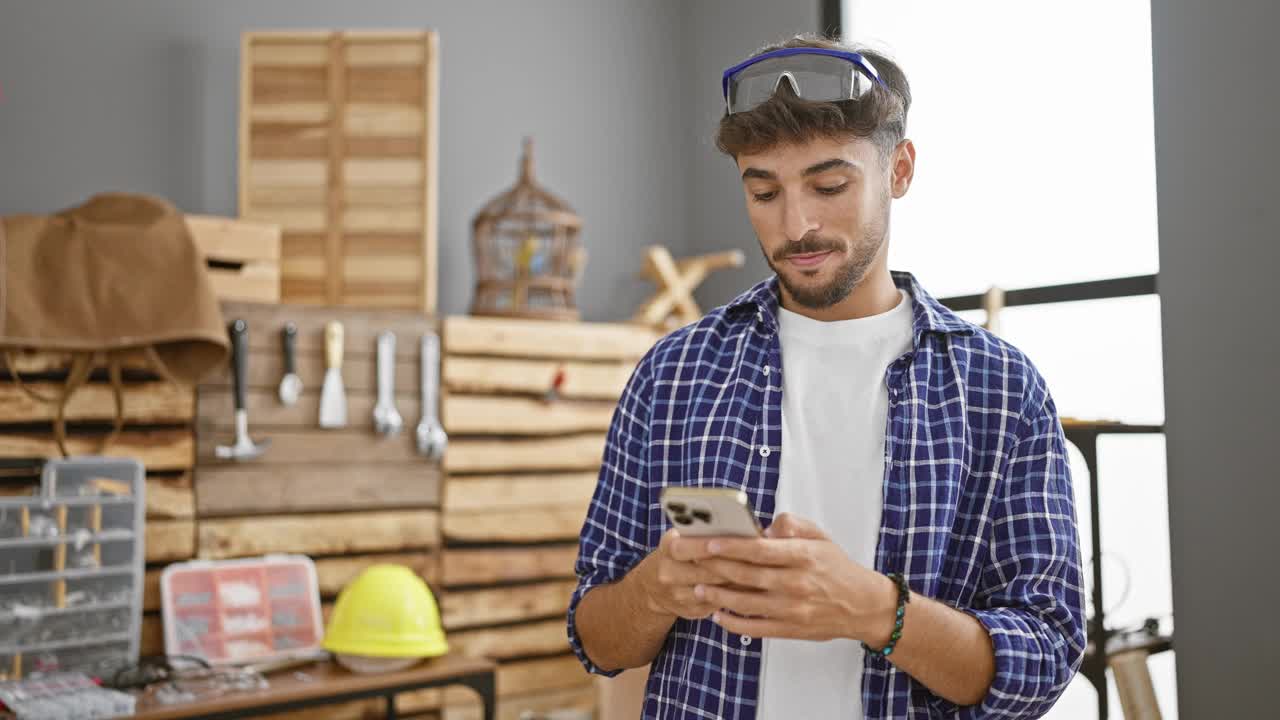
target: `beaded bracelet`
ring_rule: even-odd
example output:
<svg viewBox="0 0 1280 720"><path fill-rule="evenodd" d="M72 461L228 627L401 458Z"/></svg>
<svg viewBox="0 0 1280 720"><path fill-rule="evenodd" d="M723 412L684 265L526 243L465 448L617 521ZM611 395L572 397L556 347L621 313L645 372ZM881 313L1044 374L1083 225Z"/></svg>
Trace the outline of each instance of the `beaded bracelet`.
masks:
<svg viewBox="0 0 1280 720"><path fill-rule="evenodd" d="M892 654L897 642L901 636L905 612L905 605L910 601L910 592L905 577L898 573L890 573L886 575L898 586L899 593L895 619L895 625L889 641L881 650L872 649L867 643L862 642L862 646L866 652L887 657Z"/></svg>

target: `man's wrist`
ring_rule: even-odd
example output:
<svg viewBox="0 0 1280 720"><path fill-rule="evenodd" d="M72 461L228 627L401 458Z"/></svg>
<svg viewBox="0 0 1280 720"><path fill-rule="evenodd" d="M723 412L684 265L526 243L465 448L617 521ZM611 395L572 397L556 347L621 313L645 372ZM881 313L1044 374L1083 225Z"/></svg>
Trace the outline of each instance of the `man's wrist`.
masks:
<svg viewBox="0 0 1280 720"><path fill-rule="evenodd" d="M655 620L675 622L676 617L666 612L658 603L653 589L655 578L657 557L655 551L643 559L623 580L630 581L631 585L628 589L639 601L639 608Z"/></svg>
<svg viewBox="0 0 1280 720"><path fill-rule="evenodd" d="M899 595L899 589L892 579L882 573L874 573L874 580L868 593L868 600L861 617L857 623L853 639L864 642L873 648L881 648L890 642L891 636L895 628L896 615Z"/></svg>

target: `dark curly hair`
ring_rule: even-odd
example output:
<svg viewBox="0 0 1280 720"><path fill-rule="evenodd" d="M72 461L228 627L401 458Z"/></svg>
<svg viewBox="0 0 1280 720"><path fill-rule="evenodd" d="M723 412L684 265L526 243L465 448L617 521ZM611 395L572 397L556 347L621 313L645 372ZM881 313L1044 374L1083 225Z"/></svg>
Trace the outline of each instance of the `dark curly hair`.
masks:
<svg viewBox="0 0 1280 720"><path fill-rule="evenodd" d="M902 69L884 54L862 47L846 45L822 36L798 35L785 41L760 48L752 57L777 49L806 47L832 49L858 52L875 68L888 88L875 84L870 92L860 99L832 102L812 102L797 98L786 84L769 100L748 111L723 115L716 134L716 145L720 151L735 158L740 154L762 152L778 145L804 142L821 137L841 139L870 138L877 146L884 158L905 138L907 113L911 102L910 86Z"/></svg>

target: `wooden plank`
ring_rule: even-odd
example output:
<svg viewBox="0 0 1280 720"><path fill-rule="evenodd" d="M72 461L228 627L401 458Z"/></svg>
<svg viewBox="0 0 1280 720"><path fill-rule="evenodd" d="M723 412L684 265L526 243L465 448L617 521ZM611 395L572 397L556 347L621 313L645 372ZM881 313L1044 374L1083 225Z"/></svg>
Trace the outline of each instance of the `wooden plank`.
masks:
<svg viewBox="0 0 1280 720"><path fill-rule="evenodd" d="M437 466L423 461L402 464L336 464L299 462L282 466L202 466L197 470L198 508L201 517L319 511L387 509L438 505L440 481Z"/></svg>
<svg viewBox="0 0 1280 720"><path fill-rule="evenodd" d="M146 516L149 522L152 518L186 519L195 517L195 501L191 475L189 472L177 477L171 477L148 475L146 479L145 504Z"/></svg>
<svg viewBox="0 0 1280 720"><path fill-rule="evenodd" d="M264 223L257 223L231 218L206 215L185 215L187 225L196 243L208 258L248 262L256 260L278 262L280 258L281 231L279 227Z"/></svg>
<svg viewBox="0 0 1280 720"><path fill-rule="evenodd" d="M248 203L253 206L317 206L323 202L326 192L324 186L292 187L251 186L246 189ZM265 153L258 150L259 143L273 142L270 138L255 136L250 140L254 145L254 155L266 158L316 158L327 154L327 137L322 137L300 141L281 141L279 147L273 147ZM289 250L283 250L283 257L289 257Z"/></svg>
<svg viewBox="0 0 1280 720"><path fill-rule="evenodd" d="M322 42L305 43L272 41L261 39L255 39L246 44L250 52L245 56L252 60L248 65L302 67L316 65L323 66L327 60L326 50ZM251 35L246 37L246 41L250 39Z"/></svg>
<svg viewBox="0 0 1280 720"><path fill-rule="evenodd" d="M124 421L128 423L188 423L194 418L194 396L190 387L176 385L165 381L127 383L122 386ZM114 391L109 383L90 382L84 385L69 397L65 413L67 421L112 421L116 414ZM57 412L54 405L34 399L15 383L0 383L0 407L4 407L3 422L52 422ZM63 382L29 382L24 384L29 390L46 397L58 397L62 391Z"/></svg>
<svg viewBox="0 0 1280 720"><path fill-rule="evenodd" d="M556 540L572 540L578 538L585 520L589 502L583 502L574 506L528 508L503 511L456 513L445 514L443 522L443 533L446 540L460 542L540 542Z"/></svg>
<svg viewBox="0 0 1280 720"><path fill-rule="evenodd" d="M350 103L345 106L343 114L347 135L355 137L420 137L424 126L424 110L419 106L410 104L392 103Z"/></svg>
<svg viewBox="0 0 1280 720"><path fill-rule="evenodd" d="M163 623L162 616L156 612L145 612L141 618L141 623L139 653L143 656L156 655L161 655L165 653Z"/></svg>
<svg viewBox="0 0 1280 720"><path fill-rule="evenodd" d="M588 674L574 655L563 655L552 657L534 659L501 664L497 672L497 690L499 697L519 696L529 693L563 689L577 688L593 682L592 676Z"/></svg>
<svg viewBox="0 0 1280 720"><path fill-rule="evenodd" d="M474 357L448 355L442 365L442 379L446 388L457 393L529 393L542 396L550 389L557 373L563 371L564 377L560 390L561 397L572 399L599 399L615 401L619 398L634 368L634 363L626 362L607 363Z"/></svg>
<svg viewBox="0 0 1280 720"><path fill-rule="evenodd" d="M425 108L422 131L425 140L423 155L427 180L423 186L425 219L423 230L422 277L427 280L422 286L420 310L429 315L437 312L438 291L440 280L438 266L438 240L439 212L438 208L439 178L438 162L439 154L439 103L438 99L439 77L439 37L437 32L431 31L423 34L422 43L426 56L425 78Z"/></svg>
<svg viewBox="0 0 1280 720"><path fill-rule="evenodd" d="M326 86L329 69L321 66L303 67L260 66L253 69L251 76L251 102L261 105L294 102L323 102L326 98Z"/></svg>
<svg viewBox="0 0 1280 720"><path fill-rule="evenodd" d="M567 652L570 648L563 618L498 628L458 631L449 634L448 640L452 650L468 656L482 656L494 659L502 659Z"/></svg>
<svg viewBox="0 0 1280 720"><path fill-rule="evenodd" d="M416 254L399 256L394 255L372 256L347 256L344 260L342 274L344 280L379 283L388 282L400 282L415 283L419 282L421 269L418 265Z"/></svg>
<svg viewBox="0 0 1280 720"><path fill-rule="evenodd" d="M424 143L422 137L348 137L347 144L349 157L361 158L421 156L424 151ZM367 195L361 195L349 192L351 200L359 202L369 202ZM417 192L415 200L421 201L421 194Z"/></svg>
<svg viewBox="0 0 1280 720"><path fill-rule="evenodd" d="M263 302L278 302L280 297L281 271L279 265L255 262L245 265L237 270L222 268L210 268L207 273L215 295L218 299Z"/></svg>
<svg viewBox="0 0 1280 720"><path fill-rule="evenodd" d="M345 160L342 165L343 179L349 186L418 186L423 180L423 169L419 160L413 158L403 159L396 158L378 159L355 158Z"/></svg>
<svg viewBox="0 0 1280 720"><path fill-rule="evenodd" d="M439 544L439 516L435 510L407 510L352 513L334 513L290 516L265 516L245 518L201 520L199 527L198 552L200 557L210 559L257 555L269 553L345 554L433 547Z"/></svg>
<svg viewBox="0 0 1280 720"><path fill-rule="evenodd" d="M196 535L194 522L190 520L148 520L145 529L145 556L147 562L166 562L189 559L195 555Z"/></svg>
<svg viewBox="0 0 1280 720"><path fill-rule="evenodd" d="M537 579L565 578L574 576L574 566L578 550L576 543L526 548L478 549L448 549L441 556L441 582L448 587L515 582Z"/></svg>
<svg viewBox="0 0 1280 720"><path fill-rule="evenodd" d="M282 104L256 105L249 105L246 118L251 124L266 123L285 123L319 125L328 122L330 114L330 108L328 104L323 102L293 102Z"/></svg>
<svg viewBox="0 0 1280 720"><path fill-rule="evenodd" d="M449 432L463 434L545 435L592 431L608 431L617 403L606 401L574 401L562 400L550 402L532 398L503 396L464 395L451 393L442 404L441 415L442 422Z"/></svg>
<svg viewBox="0 0 1280 720"><path fill-rule="evenodd" d="M660 337L656 332L647 328L623 324L595 323L574 323L534 320L462 316L452 316L444 322L444 348L450 354L486 355L533 358L561 358L603 360L640 359Z"/></svg>
<svg viewBox="0 0 1280 720"><path fill-rule="evenodd" d="M320 376L303 377L304 389L294 406L285 406L280 403L277 392L273 389L255 388L247 391L246 406L252 429L265 431L277 428L316 428L322 380ZM200 421L198 431L234 431L234 402L228 388L206 386L199 390ZM363 420L372 416L372 410L376 403L376 393L368 390L350 390L346 393L349 419ZM411 388L402 388L394 396L397 408L406 422L415 422L421 413L419 395Z"/></svg>
<svg viewBox="0 0 1280 720"><path fill-rule="evenodd" d="M192 466L194 443L191 429L172 429L168 430L126 430L119 434L111 445L100 453L103 435L73 435L67 438L67 451L73 455L85 455L104 454L110 457L128 457L139 460L147 470L187 470ZM0 458L37 458L60 457L61 453L51 433L0 433Z"/></svg>
<svg viewBox="0 0 1280 720"><path fill-rule="evenodd" d="M456 476L451 478L445 489L443 507L445 514L460 512L490 512L500 510L515 510L544 506L565 506L580 507L590 500L598 481L597 472L582 473L497 476Z"/></svg>
<svg viewBox="0 0 1280 720"><path fill-rule="evenodd" d="M567 717L592 716L598 705L598 694L594 683L581 680L576 688L530 693L518 696L510 696L499 699L496 716L497 720L522 720L526 718L553 717L547 713L558 711L573 713ZM451 689L445 692L445 707L441 720L482 720L481 702L476 698Z"/></svg>
<svg viewBox="0 0 1280 720"><path fill-rule="evenodd" d="M324 230L326 226L326 216L323 208L295 208L268 206L257 206L247 212L245 216L250 219L279 224L285 232L318 232Z"/></svg>
<svg viewBox="0 0 1280 720"><path fill-rule="evenodd" d="M352 580L361 572L370 566L387 563L407 566L420 576L434 590L439 579L440 569L439 554L422 550L421 552L319 558L315 560L320 596L327 598L334 597Z"/></svg>
<svg viewBox="0 0 1280 720"><path fill-rule="evenodd" d="M406 37L400 42L375 42L370 39L362 38L357 34L347 34L351 42L346 49L346 61L349 66L355 67L378 66L409 66L422 65L426 59L422 46L411 37Z"/></svg>
<svg viewBox="0 0 1280 720"><path fill-rule="evenodd" d="M382 437L372 433L373 422L371 417L360 418L351 417L347 429L331 430L318 428L289 430L273 429L270 435L251 429L254 440L271 439L271 445L263 454L253 460L254 467L273 466L301 463L378 463L380 473L384 465L388 468L417 464L423 468L422 480L427 480L426 469L430 463L417 453L412 428L394 437ZM197 461L203 470L215 467L243 468L245 464L232 460L222 460L215 456L216 445L232 443L234 439L228 432L214 433L201 432L197 445ZM373 472L372 468L366 467L364 472Z"/></svg>
<svg viewBox="0 0 1280 720"><path fill-rule="evenodd" d="M411 231L421 227L423 220L422 211L417 208L375 207L348 207L342 215L342 227L349 232L370 232L389 233Z"/></svg>
<svg viewBox="0 0 1280 720"><path fill-rule="evenodd" d="M323 160L307 160L292 159L288 160L255 160L251 165L249 178L250 186L293 187L311 187L324 186L328 180L329 169Z"/></svg>
<svg viewBox="0 0 1280 720"><path fill-rule="evenodd" d="M160 585L160 578L163 571L162 567L148 568L145 572L144 580L143 607L143 611L161 611L162 603Z"/></svg>
<svg viewBox="0 0 1280 720"><path fill-rule="evenodd" d="M599 467L603 454L605 435L601 433L548 438L498 440L467 438L450 441L444 460L445 471L452 473L494 473L515 471L594 470Z"/></svg>
<svg viewBox="0 0 1280 720"><path fill-rule="evenodd" d="M441 602L442 620L447 630L452 630L483 625L560 616L566 612L570 597L578 583L571 580L561 580L530 585L444 593Z"/></svg>

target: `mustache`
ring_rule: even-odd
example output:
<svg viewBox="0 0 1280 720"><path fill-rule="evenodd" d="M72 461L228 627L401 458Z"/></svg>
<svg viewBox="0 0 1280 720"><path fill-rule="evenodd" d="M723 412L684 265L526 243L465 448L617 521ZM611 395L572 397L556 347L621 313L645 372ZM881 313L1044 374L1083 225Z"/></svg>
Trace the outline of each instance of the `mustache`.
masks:
<svg viewBox="0 0 1280 720"><path fill-rule="evenodd" d="M774 261L780 262L792 256L799 255L808 255L826 252L840 252L844 250L844 245L836 240L812 234L804 236L799 242L789 243L775 251L772 257Z"/></svg>

